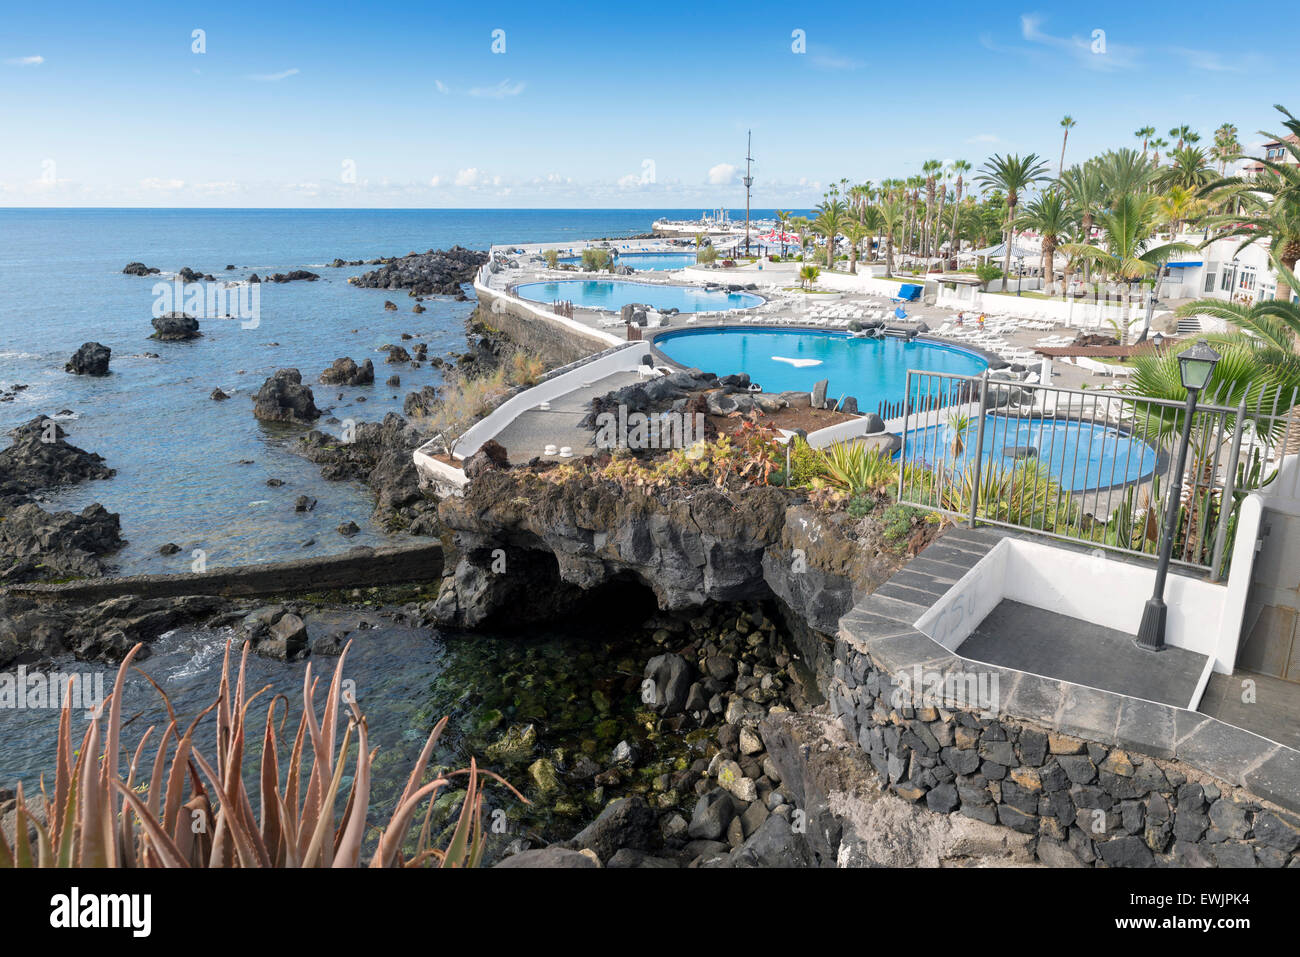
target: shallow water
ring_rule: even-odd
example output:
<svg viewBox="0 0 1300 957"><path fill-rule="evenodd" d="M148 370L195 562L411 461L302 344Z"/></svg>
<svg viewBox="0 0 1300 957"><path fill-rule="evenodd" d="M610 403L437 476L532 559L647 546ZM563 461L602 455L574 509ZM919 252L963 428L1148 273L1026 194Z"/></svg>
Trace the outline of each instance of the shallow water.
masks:
<svg viewBox="0 0 1300 957"><path fill-rule="evenodd" d="M585 752L603 761L621 737L636 739L637 688L645 661L658 650L631 621L620 627L552 629L517 635L445 633L400 623L369 608L359 616L375 627L354 632L343 670L367 719L371 747L376 749L370 825L384 824L433 725L444 715L451 717L434 757L434 765L454 769L467 766L472 755L482 765L500 773L532 801L526 806L498 784L488 788L487 807L504 811L505 829L492 837L493 855L499 855L510 841L529 835L542 842L569 836L593 818L601 805L590 799L590 783L553 794L541 794L526 771L533 758L561 751L569 758ZM164 687L183 728L215 699L225 647L235 630L184 628L160 636L139 668ZM284 663L249 655L246 686L248 692L269 688L250 709L249 787L253 789L267 702L280 693L289 701L289 718L281 739L281 754L288 754L302 711L304 675L309 664L321 683L315 701L321 710L337 658L314 656L303 662ZM59 711L53 708L21 710L0 708L0 783L10 788L19 779L30 792L52 773ZM124 749L132 753L147 728L156 726L151 739L156 745L167 718L159 695L145 679L132 672L124 687ZM486 748L513 725L533 724L538 742L525 762L511 764L485 758ZM329 606L306 618L312 637L342 627L356 628L357 612ZM110 692L117 668L65 659L57 663L60 673L100 676ZM212 761L212 715L207 716L196 734L196 743ZM73 739L79 742L89 719L82 710L71 712ZM655 746L640 739L647 767L654 763ZM232 650L232 681L238 668L238 649Z"/></svg>
<svg viewBox="0 0 1300 957"><path fill-rule="evenodd" d="M73 445L104 455L117 477L48 494L49 506L79 509L96 500L121 515L127 546L114 557L124 573L188 571L194 549L203 549L209 567L331 553L384 540L384 532L370 523L372 496L354 483L326 483L315 466L289 451L303 429L259 424L251 415L251 396L278 367L298 367L327 416L373 422L400 408L407 392L441 381L437 369L385 365L379 347L407 333L428 344L430 356L464 350L464 322L474 305L433 296L417 316L405 291L355 288L346 279L374 267L325 268L333 258L366 259L458 244L480 249L505 240L539 241L645 232L657 214L648 211L480 210L0 210L0 387L27 384L12 402L0 402L0 432L42 414L73 413L63 424ZM233 320L200 318L201 340L164 344L149 339L157 285L185 265L223 281L306 268L321 275L320 281L261 285L260 321L255 329ZM319 373L340 355L376 362L376 385L352 388L314 385ZM99 341L113 349L110 376L97 378L70 375L62 369L69 356L85 341ZM161 276L135 277L120 272L132 260L161 268ZM320 500L314 512L296 514L292 503L303 493ZM335 530L350 519L363 530L350 540ZM168 541L183 546L179 554L163 558L157 549ZM223 403L208 398L217 386L233 396ZM382 385L393 372L402 377L399 388ZM384 300L395 301L399 311L384 311ZM285 485L270 489L267 478L280 478Z"/></svg>

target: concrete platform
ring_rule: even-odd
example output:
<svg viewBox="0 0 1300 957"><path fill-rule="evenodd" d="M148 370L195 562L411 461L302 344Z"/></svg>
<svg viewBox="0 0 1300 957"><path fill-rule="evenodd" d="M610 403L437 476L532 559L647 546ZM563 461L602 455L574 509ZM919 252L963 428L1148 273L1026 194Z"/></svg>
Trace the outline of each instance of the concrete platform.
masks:
<svg viewBox="0 0 1300 957"><path fill-rule="evenodd" d="M544 446L571 447L574 458L593 453L593 431L579 427L579 423L590 411L590 401L609 392L645 380L636 373L615 373L578 388L550 402L548 410L532 409L519 415L494 438L506 448L511 463L522 464L537 456L548 461L563 461L558 455L544 455Z"/></svg>
<svg viewBox="0 0 1300 957"><path fill-rule="evenodd" d="M1240 670L1231 675L1212 674L1198 710L1202 713L1292 748L1300 749L1300 684L1275 677ZM1247 691L1253 696L1254 701L1242 701Z"/></svg>
<svg viewBox="0 0 1300 957"><path fill-rule="evenodd" d="M1131 635L1015 601L1002 600L958 648L957 653L966 658L1179 707L1187 708L1207 660L1206 656L1170 646L1155 654L1137 648Z"/></svg>

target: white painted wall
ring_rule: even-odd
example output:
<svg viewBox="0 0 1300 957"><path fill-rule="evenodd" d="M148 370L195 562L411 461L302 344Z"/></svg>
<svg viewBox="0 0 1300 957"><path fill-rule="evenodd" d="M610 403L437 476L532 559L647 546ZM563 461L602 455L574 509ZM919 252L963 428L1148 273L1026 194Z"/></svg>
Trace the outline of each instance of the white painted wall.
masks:
<svg viewBox="0 0 1300 957"><path fill-rule="evenodd" d="M644 356L649 355L649 342L634 341L617 350L595 358L568 371L552 377L511 397L463 433L455 444L454 457L462 461L477 451L484 443L498 434L521 413L567 394L589 382L595 381L618 372L635 371Z"/></svg>
<svg viewBox="0 0 1300 957"><path fill-rule="evenodd" d="M914 625L950 651L959 651L960 645L1001 600L1009 599L1136 636L1145 604L1154 586L1154 563L1123 561L1098 549L1088 553L1033 540L1004 538ZM1166 643L1207 656L1214 671L1230 675L1235 664L1264 503L1264 498L1256 492L1246 498L1240 515L1228 581L1218 583L1178 573L1168 576L1165 595L1168 610ZM1195 707L1209 674L1206 670L1190 707Z"/></svg>

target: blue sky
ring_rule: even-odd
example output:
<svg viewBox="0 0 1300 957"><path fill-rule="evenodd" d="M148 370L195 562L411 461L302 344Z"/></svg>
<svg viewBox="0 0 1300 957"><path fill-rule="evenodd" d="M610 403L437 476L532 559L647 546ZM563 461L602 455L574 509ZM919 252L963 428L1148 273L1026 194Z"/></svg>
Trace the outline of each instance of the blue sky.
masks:
<svg viewBox="0 0 1300 957"><path fill-rule="evenodd" d="M1150 123L1162 132L1186 122L1209 139L1219 123L1234 122L1247 146L1261 141L1255 130L1277 128L1272 104L1292 93L1291 109L1300 111L1295 30L1237 29L1223 7L1195 1L1172 9L1131 2L1081 5L879 4L491 3L206 4L179 13L175 5L143 2L117 13L99 4L9 4L0 31L0 205L384 207L692 207L744 205L736 170L743 166L745 130L752 128L756 157L754 206L806 208L836 179L873 180L917 172L924 159L983 161L991 152L1038 151L1056 163L1062 114L1075 116L1067 160L1116 145L1134 145L1133 130ZM1104 31L1104 52L1094 52L1094 31ZM193 51L200 29L205 52Z"/></svg>

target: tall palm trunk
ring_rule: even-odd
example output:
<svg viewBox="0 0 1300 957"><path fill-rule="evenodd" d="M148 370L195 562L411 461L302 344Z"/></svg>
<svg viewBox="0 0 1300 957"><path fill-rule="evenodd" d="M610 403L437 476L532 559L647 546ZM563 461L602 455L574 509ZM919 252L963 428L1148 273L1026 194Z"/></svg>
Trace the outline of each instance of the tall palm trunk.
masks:
<svg viewBox="0 0 1300 957"><path fill-rule="evenodd" d="M1009 192L1007 197L1008 207L1008 212L1006 224L1006 242L1004 260L1003 292L1009 291L1010 265L1014 235L1014 222L1017 199L1015 192Z"/></svg>
<svg viewBox="0 0 1300 957"><path fill-rule="evenodd" d="M959 173L956 183L955 199L951 229L950 234L950 253L955 254L957 247L957 242L958 220L961 203L963 187L963 179Z"/></svg>

